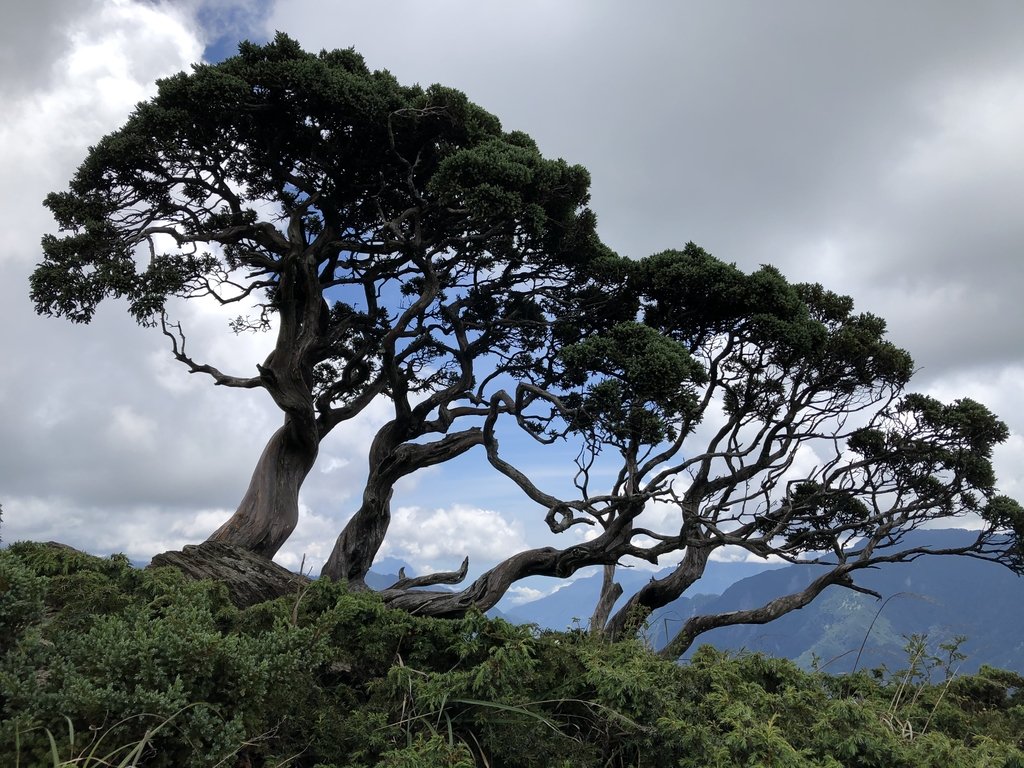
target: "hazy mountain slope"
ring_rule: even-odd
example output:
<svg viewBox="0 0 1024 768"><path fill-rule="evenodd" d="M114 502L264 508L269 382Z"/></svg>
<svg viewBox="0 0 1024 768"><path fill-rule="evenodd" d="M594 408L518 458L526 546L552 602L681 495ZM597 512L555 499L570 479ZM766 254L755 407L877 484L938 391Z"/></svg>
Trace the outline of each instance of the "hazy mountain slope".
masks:
<svg viewBox="0 0 1024 768"><path fill-rule="evenodd" d="M550 595L537 600L513 606L507 600L498 604L501 609L525 622L534 623L545 628L560 630L569 626L575 617L583 625L587 624L599 597L602 580L602 576L598 573L574 581ZM737 581L780 566L768 563L728 563L711 561L705 575L693 588L690 597L697 594L718 595ZM623 586L623 595L616 607L621 606L627 598L651 579L668 573L668 569L655 573L624 568L620 568L615 579Z"/></svg>
<svg viewBox="0 0 1024 768"><path fill-rule="evenodd" d="M912 563L897 564L858 574L857 583L879 592L887 600L884 604L870 597L838 587L830 587L814 602L769 624L727 627L704 634L698 641L722 648L759 651L796 660L808 667L815 656L832 673L884 664L890 667L906 665L905 638L912 634L926 634L932 647L961 634L967 637L961 649L969 655L963 670L975 670L983 663L1024 672L1024 580L1003 567L969 558L923 557ZM715 599L700 607L701 613L716 613L755 607L781 595L800 589L815 577L816 568L792 566L739 581ZM652 622L652 641L658 648L665 643L666 634L679 628L676 619L692 615L692 602L682 601L659 612ZM925 531L916 535L931 546L947 546L972 535L964 531Z"/></svg>

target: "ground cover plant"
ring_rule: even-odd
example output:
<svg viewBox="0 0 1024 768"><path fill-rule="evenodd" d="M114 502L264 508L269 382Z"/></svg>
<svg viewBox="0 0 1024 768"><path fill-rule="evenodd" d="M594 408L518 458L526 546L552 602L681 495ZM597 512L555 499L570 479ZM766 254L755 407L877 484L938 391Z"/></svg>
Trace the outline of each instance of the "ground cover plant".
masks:
<svg viewBox="0 0 1024 768"><path fill-rule="evenodd" d="M938 649L913 651L904 669L864 671L837 677L801 670L791 662L754 655L727 656L705 646L685 666L663 660L634 638L613 642L585 631L541 632L470 612L460 619L442 620L390 609L372 592L353 593L343 584L321 579L292 595L239 611L221 585L187 580L174 569L136 570L122 557L101 559L52 545L17 543L0 552L0 749L13 766L116 765L137 748L137 766L290 766L354 768L461 766L991 766L1015 768L1024 764L1024 677L985 667L976 675L929 681L921 675Z"/></svg>

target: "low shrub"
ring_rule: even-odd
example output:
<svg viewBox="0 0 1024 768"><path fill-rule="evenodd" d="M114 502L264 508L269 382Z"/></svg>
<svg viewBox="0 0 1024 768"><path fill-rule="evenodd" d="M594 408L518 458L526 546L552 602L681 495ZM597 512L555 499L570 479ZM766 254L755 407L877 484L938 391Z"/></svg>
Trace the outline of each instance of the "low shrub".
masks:
<svg viewBox="0 0 1024 768"><path fill-rule="evenodd" d="M21 542L0 553L0 754L15 755L17 766L100 765L98 755L146 766L348 768L670 766L887 766L967 766L1024 767L1024 678L989 668L936 685L909 675L860 673L843 677L804 672L791 662L754 655L729 656L705 645L685 666L665 662L634 641L611 643L583 632L544 632L471 613L461 620L426 619L387 609L373 593L349 593L344 585L318 581L294 595L238 611L221 585L186 580L177 570L134 570L123 557L95 558L59 547Z"/></svg>

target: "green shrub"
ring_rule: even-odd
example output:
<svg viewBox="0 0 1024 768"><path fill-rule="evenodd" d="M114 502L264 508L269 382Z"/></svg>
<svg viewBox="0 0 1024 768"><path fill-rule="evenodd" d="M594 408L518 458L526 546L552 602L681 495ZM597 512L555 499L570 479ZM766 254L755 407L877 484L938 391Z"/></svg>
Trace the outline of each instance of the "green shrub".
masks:
<svg viewBox="0 0 1024 768"><path fill-rule="evenodd" d="M44 605L44 596L47 582L19 559L4 552L0 552L0 654L4 654L12 648L25 630L40 621Z"/></svg>
<svg viewBox="0 0 1024 768"><path fill-rule="evenodd" d="M582 632L540 632L473 613L459 620L426 619L390 610L372 593L349 594L344 585L316 581L297 594L240 611L230 604L223 586L189 581L174 569L133 570L123 557L100 559L56 547L22 543L0 552L0 755L16 755L21 766L87 765L89 756L110 756L113 763L136 748L144 766L293 766L297 768L402 768L477 766L583 768L591 766L806 766L828 768L991 765L1000 768L1024 768L1024 677L992 668L934 685L913 672L920 664L891 675L862 673L841 677L804 672L788 661L753 655L730 656L705 646L685 666L665 662L634 641L611 643Z"/></svg>

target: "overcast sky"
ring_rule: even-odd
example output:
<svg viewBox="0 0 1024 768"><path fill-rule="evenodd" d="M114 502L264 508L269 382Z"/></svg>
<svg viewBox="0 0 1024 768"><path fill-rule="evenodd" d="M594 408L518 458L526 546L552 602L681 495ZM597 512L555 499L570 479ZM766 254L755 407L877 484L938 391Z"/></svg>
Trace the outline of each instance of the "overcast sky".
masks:
<svg viewBox="0 0 1024 768"><path fill-rule="evenodd" d="M997 453L1001 488L1024 500L1024 345L1024 3L1014 0L865 2L636 0L396 1L212 0L166 3L125 0L37 0L8 7L0 33L0 174L4 183L0 218L6 246L0 253L0 496L3 539L55 539L96 553L123 551L138 559L203 539L230 514L279 415L261 392L215 389L174 364L158 331L137 328L117 303L104 307L88 327L33 315L27 278L40 256L39 238L54 227L40 200L65 185L90 144L122 123L135 103L154 93L154 79L232 53L240 38L263 40L281 29L310 49L356 47L373 68L389 68L401 81L451 85L539 143L543 152L590 168L601 236L618 252L637 258L691 241L747 270L771 262L794 281L819 281L889 320L892 340L911 351L921 370L912 387L945 398L971 396L986 403L1012 426L1013 439ZM427 473L402 487L386 551L422 569L453 566L467 553L481 566L538 539L539 514L508 489L467 462ZM304 553L316 571L355 504L369 435L386 413L381 407L329 438L304 491L300 524L278 561L295 567ZM250 374L268 339L230 336L223 319L202 306L186 310L191 342L235 373Z"/></svg>

